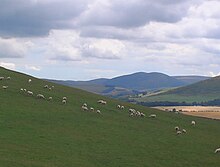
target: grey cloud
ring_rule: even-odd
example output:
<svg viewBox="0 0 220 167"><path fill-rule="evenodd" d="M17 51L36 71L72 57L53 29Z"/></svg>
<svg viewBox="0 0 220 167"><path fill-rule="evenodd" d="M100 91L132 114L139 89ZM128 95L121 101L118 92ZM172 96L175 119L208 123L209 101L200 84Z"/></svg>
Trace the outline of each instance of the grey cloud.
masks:
<svg viewBox="0 0 220 167"><path fill-rule="evenodd" d="M55 1L41 0L35 1L19 0L2 0L0 7L0 35L5 37L20 36L40 36L47 35L50 29L57 29L68 28L72 26L70 20L76 17L86 8L87 4L85 0L73 0L75 1L67 0L60 1L56 0Z"/></svg>
<svg viewBox="0 0 220 167"><path fill-rule="evenodd" d="M101 3L97 5L97 4L92 7L86 12L84 14L81 19L81 23L84 25L92 25L111 26L128 28L131 27L136 27L141 26L151 21L168 22L175 22L181 19L187 12L189 5L188 1L172 1L166 0L162 1L158 0L147 0L149 1L143 0L130 1L120 0L113 0L110 5Z"/></svg>

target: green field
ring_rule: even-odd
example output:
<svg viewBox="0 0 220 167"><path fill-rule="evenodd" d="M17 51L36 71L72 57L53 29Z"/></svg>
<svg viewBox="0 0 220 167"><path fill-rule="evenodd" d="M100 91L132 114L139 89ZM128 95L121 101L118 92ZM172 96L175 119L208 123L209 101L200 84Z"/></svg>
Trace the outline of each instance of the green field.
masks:
<svg viewBox="0 0 220 167"><path fill-rule="evenodd" d="M210 101L216 99L220 99L220 94L218 93L214 94L215 93L211 94L197 95L187 95L171 94L161 94L150 96L143 97L139 98L133 98L135 101L140 102L152 102L161 101L178 102L184 102L189 103L198 102L203 102Z"/></svg>
<svg viewBox="0 0 220 167"><path fill-rule="evenodd" d="M5 77L10 76L12 80L0 80L0 98L1 102L0 109L0 167L75 167L73 166L83 167L184 167L188 166L193 167L219 167L220 161L220 154L214 154L214 150L220 146L220 121L192 117L179 114L168 113L140 106L122 102L97 95L80 90L50 83L25 75L0 68L0 75ZM134 108L148 115L152 113L158 114L156 119L131 117L128 116L128 110L130 107ZM81 111L81 105L85 102L96 109L100 109L102 114ZM177 136L173 128L177 125L187 130L187 134ZM52 96L54 100L50 101L36 98L37 93L42 93L47 97ZM25 88L34 92L35 96L31 97L20 91L20 88ZM54 89L50 91L42 87L46 84L55 85ZM107 105L96 104L98 99L103 99L107 101ZM68 98L68 103L64 106L61 102L63 95ZM117 104L124 104L125 110L119 111L116 107ZM197 124L194 128L190 124L191 120L195 120ZM1 89L4 84L10 86L5 90ZM29 78L32 78L32 83L27 82Z"/></svg>

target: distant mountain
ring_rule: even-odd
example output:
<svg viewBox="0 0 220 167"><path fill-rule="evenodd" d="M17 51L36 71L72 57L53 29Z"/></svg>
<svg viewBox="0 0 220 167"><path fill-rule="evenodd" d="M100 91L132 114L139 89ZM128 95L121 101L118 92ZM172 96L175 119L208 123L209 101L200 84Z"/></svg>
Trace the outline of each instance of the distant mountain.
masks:
<svg viewBox="0 0 220 167"><path fill-rule="evenodd" d="M141 92L145 92L159 90L169 88L174 88L187 85L195 82L198 81L206 79L208 77L196 76L174 76L176 77L169 76L165 74L156 72L149 73L141 72L137 72L139 73L135 73L121 76L110 79L102 78L86 81L82 81L60 80L49 80L51 81L60 84L86 90L95 93L109 96L118 98L119 97L123 97L125 96L137 94Z"/></svg>
<svg viewBox="0 0 220 167"><path fill-rule="evenodd" d="M173 76L174 78L186 84L187 85L195 83L201 81L208 79L212 78L211 77L201 76Z"/></svg>
<svg viewBox="0 0 220 167"><path fill-rule="evenodd" d="M184 85L184 83L183 82L165 74L161 73L154 72L150 73L139 72L133 74L121 76L111 79L106 82L107 85L121 87L130 89L135 90L143 91L144 90L148 90L165 88L170 87L178 87Z"/></svg>

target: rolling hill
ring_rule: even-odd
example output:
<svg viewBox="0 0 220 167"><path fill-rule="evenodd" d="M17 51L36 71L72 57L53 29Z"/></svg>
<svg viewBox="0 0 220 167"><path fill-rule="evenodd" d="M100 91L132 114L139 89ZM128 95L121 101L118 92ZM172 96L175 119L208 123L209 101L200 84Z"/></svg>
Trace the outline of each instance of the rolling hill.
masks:
<svg viewBox="0 0 220 167"><path fill-rule="evenodd" d="M204 102L211 101L216 99L220 99L220 76L219 76L205 80L186 86L170 90L161 93L154 96L151 96L145 97L142 99L138 99L138 101L164 101L181 102L185 101L186 102Z"/></svg>
<svg viewBox="0 0 220 167"><path fill-rule="evenodd" d="M145 166L164 167L168 167L172 166L179 167L191 166L196 167L218 167L220 162L219 154L214 154L214 150L220 146L219 140L220 134L215 132L220 131L220 121L192 117L179 114L168 113L133 104L122 102L78 89L49 82L42 80L20 73L0 68L0 76L5 77L10 76L12 80L0 80L0 86L8 86L8 89L0 89L0 166L7 167L15 166L18 167L62 167L73 166L96 167L116 167L120 166L135 167ZM156 119L151 119L147 117L128 117L128 108L134 108L148 115L153 113L158 115ZM101 114L90 112L85 112L81 110L81 105L85 102L96 109L101 110ZM177 125L187 130L187 134L176 136L174 128ZM33 91L34 96L28 96L25 92L21 92L19 88L23 88ZM107 105L101 105L96 102L100 99L107 100ZM117 104L125 105L125 110L117 110ZM43 94L46 99L39 99L35 97L39 93ZM67 104L63 105L61 102L63 96L67 97ZM45 84L55 87L51 90L43 88ZM191 120L195 120L197 124L194 128L190 124ZM52 101L46 100L49 96L53 97ZM28 83L28 78L33 81Z"/></svg>
<svg viewBox="0 0 220 167"><path fill-rule="evenodd" d="M47 80L49 81L69 86L82 89L90 92L108 96L116 98L122 98L129 95L134 95L143 92L153 91L163 89L176 87L188 85L199 81L207 79L209 77L197 76L169 76L165 74L161 73L153 72L152 73L138 72L139 73L128 74L130 75L125 75L117 77L111 79L101 78L88 81L84 81L58 80Z"/></svg>

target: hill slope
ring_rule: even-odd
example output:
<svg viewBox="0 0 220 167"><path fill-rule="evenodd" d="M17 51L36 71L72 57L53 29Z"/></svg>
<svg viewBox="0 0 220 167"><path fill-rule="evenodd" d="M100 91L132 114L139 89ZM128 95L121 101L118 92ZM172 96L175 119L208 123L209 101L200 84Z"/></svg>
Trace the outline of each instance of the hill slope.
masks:
<svg viewBox="0 0 220 167"><path fill-rule="evenodd" d="M121 102L77 89L59 85L34 78L30 76L0 68L0 75L5 77L10 76L12 80L0 80L1 87L5 85L9 86L6 90L0 89L0 166L7 167L15 166L18 167L65 167L69 166L104 167L122 166L135 167L145 166L164 167L174 166L179 167L191 166L196 167L208 167L206 166L218 167L220 162L219 156L213 153L214 149L219 146L219 142L220 134L215 132L220 131L220 122L218 121L162 112L141 106ZM128 108L134 108L145 113L147 115L153 113L157 114L157 119L129 117L127 112ZM100 109L102 114L81 111L81 105L85 102L96 109ZM178 125L183 128L187 129L187 134L178 136L175 135L174 127ZM35 98L38 93L44 94L47 99L51 95L54 99L51 101ZM25 88L34 92L34 96L29 96L19 90ZM103 99L107 101L107 105L96 104L98 99ZM66 105L62 105L61 101L64 95L68 98ZM118 110L116 104L124 104L125 110ZM43 88L46 84L50 86L55 85L54 89L51 90ZM196 127L190 126L190 122L193 118L197 123ZM31 78L31 83L26 82Z"/></svg>
<svg viewBox="0 0 220 167"><path fill-rule="evenodd" d="M166 92L153 96L146 97L142 99L138 99L138 100L142 101L164 101L181 102L185 101L186 102L204 102L211 101L216 99L220 99L220 76L219 76L205 80L186 86L170 90Z"/></svg>

